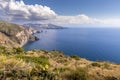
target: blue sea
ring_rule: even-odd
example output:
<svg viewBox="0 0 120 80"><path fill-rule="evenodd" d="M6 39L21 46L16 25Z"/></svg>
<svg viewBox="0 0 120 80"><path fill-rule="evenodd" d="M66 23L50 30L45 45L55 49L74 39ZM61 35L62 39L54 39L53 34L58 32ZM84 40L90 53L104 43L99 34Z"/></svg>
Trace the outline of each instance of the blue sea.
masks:
<svg viewBox="0 0 120 80"><path fill-rule="evenodd" d="M32 42L27 43L23 48L26 50L36 49L45 50L56 50L64 52L67 55L77 55L83 58L85 58L89 60L96 61L108 61L118 63L120 63L120 28L70 28L68 29L53 29L45 30L41 33L39 33L33 34L36 36L40 38L40 40Z"/></svg>

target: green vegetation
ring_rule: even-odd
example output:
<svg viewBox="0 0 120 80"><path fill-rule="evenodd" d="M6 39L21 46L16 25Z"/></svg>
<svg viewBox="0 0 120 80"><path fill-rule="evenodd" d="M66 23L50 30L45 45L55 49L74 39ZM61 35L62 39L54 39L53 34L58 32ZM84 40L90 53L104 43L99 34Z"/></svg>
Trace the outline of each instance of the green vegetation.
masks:
<svg viewBox="0 0 120 80"><path fill-rule="evenodd" d="M120 65L112 64L111 64L107 62L94 62L86 60L87 59L80 58L77 56L66 56L61 52L54 51L38 50L25 51L21 48L20 47L16 48L12 48L0 47L0 80L120 80Z"/></svg>
<svg viewBox="0 0 120 80"><path fill-rule="evenodd" d="M110 63L106 62L105 63L104 61L103 66L105 69L109 69L110 67Z"/></svg>
<svg viewBox="0 0 120 80"><path fill-rule="evenodd" d="M79 68L76 70L72 71L72 73L69 77L70 79L68 80L87 80L88 73L87 72L87 68Z"/></svg>
<svg viewBox="0 0 120 80"><path fill-rule="evenodd" d="M93 62L91 65L95 67L101 67L101 64L97 62Z"/></svg>
<svg viewBox="0 0 120 80"><path fill-rule="evenodd" d="M80 57L76 55L73 55L69 57L76 59L77 61L78 59L79 61Z"/></svg>
<svg viewBox="0 0 120 80"><path fill-rule="evenodd" d="M26 56L18 55L15 57L22 59L27 62L32 62L42 65L42 66L49 65L49 62L47 58L43 57L38 57Z"/></svg>
<svg viewBox="0 0 120 80"><path fill-rule="evenodd" d="M20 54L24 53L24 49L20 47L16 48L13 48L14 55L15 54Z"/></svg>

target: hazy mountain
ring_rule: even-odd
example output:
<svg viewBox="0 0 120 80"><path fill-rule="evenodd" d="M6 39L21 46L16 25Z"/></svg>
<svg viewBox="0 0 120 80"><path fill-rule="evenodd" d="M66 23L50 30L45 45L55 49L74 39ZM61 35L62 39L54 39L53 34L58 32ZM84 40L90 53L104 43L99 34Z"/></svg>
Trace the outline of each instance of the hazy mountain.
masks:
<svg viewBox="0 0 120 80"><path fill-rule="evenodd" d="M24 24L24 26L29 26L33 27L33 28L38 30L39 29L64 29L65 27L60 26L52 24L37 24L27 23L29 24Z"/></svg>

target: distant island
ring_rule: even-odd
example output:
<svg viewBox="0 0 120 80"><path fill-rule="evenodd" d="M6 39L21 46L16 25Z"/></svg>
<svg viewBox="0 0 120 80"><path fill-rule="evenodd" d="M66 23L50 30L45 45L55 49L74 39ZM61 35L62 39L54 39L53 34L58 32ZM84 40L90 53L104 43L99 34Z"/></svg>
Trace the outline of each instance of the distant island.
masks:
<svg viewBox="0 0 120 80"><path fill-rule="evenodd" d="M9 23L4 21L0 21L0 80L120 80L120 64L117 64L108 62L90 61L86 59L82 58L79 57L75 55L67 56L63 53L59 51L53 50L54 51L40 50L36 50L24 51L21 47L29 41L35 41L37 38L31 34L36 33L36 30L31 27L25 27L17 24ZM45 28L48 29L48 27Z"/></svg>

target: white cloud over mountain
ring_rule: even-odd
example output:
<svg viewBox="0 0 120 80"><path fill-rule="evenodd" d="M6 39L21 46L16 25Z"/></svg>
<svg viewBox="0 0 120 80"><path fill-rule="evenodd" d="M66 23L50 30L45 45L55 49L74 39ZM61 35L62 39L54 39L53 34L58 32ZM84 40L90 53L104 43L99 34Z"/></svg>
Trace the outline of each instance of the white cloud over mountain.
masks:
<svg viewBox="0 0 120 80"><path fill-rule="evenodd" d="M53 21L56 21L58 23L62 23L63 24L67 23L72 24L92 24L97 23L97 20L95 19L93 19L84 14L79 14L81 15L71 16L57 16L55 20Z"/></svg>
<svg viewBox="0 0 120 80"><path fill-rule="evenodd" d="M8 0L0 0L0 17L4 19L7 19L8 21L17 22L26 22L30 21L35 22L50 23L63 24L91 24L95 25L93 24L112 25L118 25L116 26L120 25L120 19L99 19L88 17L87 15L83 14L78 15L74 16L65 16L59 15L56 13L54 12L56 11L51 10L50 7L39 5L38 4L32 5L25 4L24 1L20 0L22 1Z"/></svg>

